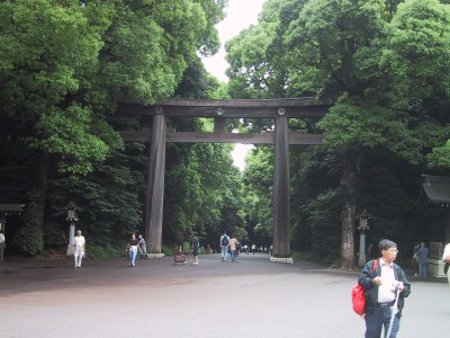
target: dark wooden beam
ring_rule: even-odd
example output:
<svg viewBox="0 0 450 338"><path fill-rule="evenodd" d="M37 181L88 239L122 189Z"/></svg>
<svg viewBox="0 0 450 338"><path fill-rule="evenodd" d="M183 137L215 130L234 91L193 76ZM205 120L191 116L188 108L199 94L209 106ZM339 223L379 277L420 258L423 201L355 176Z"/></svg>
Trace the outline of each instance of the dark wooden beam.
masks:
<svg viewBox="0 0 450 338"><path fill-rule="evenodd" d="M196 132L166 132L166 142L170 143L174 143L178 142L183 143L231 143L254 144L274 144L274 133L257 134L247 133L249 134L226 133L220 132L216 133ZM302 145L323 144L323 134L305 134L289 131L289 145ZM151 133L150 129L141 129L143 130L127 131L121 131L119 132L124 141L149 142L151 137Z"/></svg>
<svg viewBox="0 0 450 338"><path fill-rule="evenodd" d="M296 117L300 118L311 117L323 117L331 104L314 98L298 98L296 99L272 99L250 100L241 99L225 100L197 100L179 99L163 100L152 106L131 102L122 102L119 106L118 113L122 115L150 115L163 114L167 116L178 117L207 117L212 118L216 117L231 118L274 118L280 115L278 109L282 108L286 117Z"/></svg>
<svg viewBox="0 0 450 338"><path fill-rule="evenodd" d="M218 118L214 118L214 132L217 133L225 133L226 129L226 120L225 118L217 117Z"/></svg>
<svg viewBox="0 0 450 338"><path fill-rule="evenodd" d="M264 134L245 134L223 133L212 133L190 132L167 132L166 138L166 142L171 143L179 142L180 143L232 143L255 144L274 144L274 136L272 133Z"/></svg>

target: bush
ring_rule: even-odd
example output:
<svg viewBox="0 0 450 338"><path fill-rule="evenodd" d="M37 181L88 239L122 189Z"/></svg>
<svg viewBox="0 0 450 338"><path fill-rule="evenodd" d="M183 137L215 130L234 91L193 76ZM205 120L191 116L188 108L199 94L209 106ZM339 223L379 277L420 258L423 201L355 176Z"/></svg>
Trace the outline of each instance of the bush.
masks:
<svg viewBox="0 0 450 338"><path fill-rule="evenodd" d="M176 249L175 247L167 245L162 245L161 251L167 256L174 256Z"/></svg>
<svg viewBox="0 0 450 338"><path fill-rule="evenodd" d="M14 246L18 248L19 252L31 255L37 255L43 251L44 246L42 228L36 224L34 225L25 225L19 228L15 235L14 240Z"/></svg>
<svg viewBox="0 0 450 338"><path fill-rule="evenodd" d="M117 243L117 245L111 244L101 244L103 245L95 244L90 245L87 242L86 247L86 257L94 259L103 260L114 258L123 257L125 256L125 249L122 243Z"/></svg>

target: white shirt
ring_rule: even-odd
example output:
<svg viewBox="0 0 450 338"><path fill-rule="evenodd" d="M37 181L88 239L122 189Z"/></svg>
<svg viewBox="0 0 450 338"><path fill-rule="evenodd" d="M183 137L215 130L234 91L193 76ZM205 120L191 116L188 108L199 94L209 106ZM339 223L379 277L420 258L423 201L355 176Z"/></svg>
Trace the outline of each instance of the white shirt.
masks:
<svg viewBox="0 0 450 338"><path fill-rule="evenodd" d="M449 243L445 246L442 258L442 259L445 263L445 260L450 258L450 243Z"/></svg>
<svg viewBox="0 0 450 338"><path fill-rule="evenodd" d="M85 242L85 237L81 235L79 236L75 236L74 239L74 245L76 250L84 250Z"/></svg>
<svg viewBox="0 0 450 338"><path fill-rule="evenodd" d="M3 244L5 241L5 237L3 233L0 233L0 244Z"/></svg>
<svg viewBox="0 0 450 338"><path fill-rule="evenodd" d="M380 276L382 283L378 288L378 303L382 303L394 301L396 297L395 290L396 281L395 276L394 267L393 263L385 263L381 257L380 259L381 274Z"/></svg>

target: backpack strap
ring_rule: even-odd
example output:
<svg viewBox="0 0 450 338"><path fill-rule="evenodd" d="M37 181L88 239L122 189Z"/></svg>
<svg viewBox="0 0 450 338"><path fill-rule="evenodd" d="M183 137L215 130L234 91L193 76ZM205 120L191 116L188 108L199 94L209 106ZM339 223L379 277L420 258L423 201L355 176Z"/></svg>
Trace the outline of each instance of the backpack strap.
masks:
<svg viewBox="0 0 450 338"><path fill-rule="evenodd" d="M376 273L376 272L378 265L378 259L374 259L376 260L373 260L371 271L372 273Z"/></svg>

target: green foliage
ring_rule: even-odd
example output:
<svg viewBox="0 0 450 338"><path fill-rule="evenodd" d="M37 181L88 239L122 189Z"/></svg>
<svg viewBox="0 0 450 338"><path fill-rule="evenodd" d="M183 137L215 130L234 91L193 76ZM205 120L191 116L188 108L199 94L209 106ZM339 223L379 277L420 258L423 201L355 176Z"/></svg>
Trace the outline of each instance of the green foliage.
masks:
<svg viewBox="0 0 450 338"><path fill-rule="evenodd" d="M431 154L427 155L427 158L431 167L437 167L450 168L450 140L447 140L447 141L442 147L438 147L434 148Z"/></svg>
<svg viewBox="0 0 450 338"><path fill-rule="evenodd" d="M400 4L392 22L387 26L388 32L386 46L383 50L380 62L386 73L392 75L393 100L396 106L403 108L409 108L415 105L420 105L423 99L437 94L448 97L450 93L450 9L448 5L443 5L437 0L411 0Z"/></svg>
<svg viewBox="0 0 450 338"><path fill-rule="evenodd" d="M87 240L86 247L86 257L90 259L99 260L103 260L120 257L125 257L125 247L124 242L107 243L97 244L91 244Z"/></svg>
<svg viewBox="0 0 450 338"><path fill-rule="evenodd" d="M13 244L18 250L19 252L24 253L28 255L36 255L42 252L44 246L42 229L38 224L34 223L21 227L16 231Z"/></svg>
<svg viewBox="0 0 450 338"><path fill-rule="evenodd" d="M27 206L23 218L23 223L16 232L13 239L13 245L17 248L19 252L31 255L36 255L42 252L44 247L43 236L43 231L42 220L44 216L43 211L40 207L43 198L42 194L36 191L32 191L27 194L28 200Z"/></svg>
<svg viewBox="0 0 450 338"><path fill-rule="evenodd" d="M383 146L414 163L418 163L420 159L420 153L417 153L418 143L412 136L404 120L400 118L400 115L392 111L379 106L375 106L371 105L367 106L362 103L343 101L338 103L330 109L326 116L319 123L319 127L323 128L326 143L332 148L342 151L347 147L360 147L364 149L372 149L376 147Z"/></svg>
<svg viewBox="0 0 450 338"><path fill-rule="evenodd" d="M343 207L355 210L369 204L378 215L389 214L392 219L380 217L380 227L375 230L393 236L405 230L405 224L412 207L411 200L417 191L406 186L418 187L420 167L428 166L437 169L448 168L447 151L449 112L448 96L449 72L448 6L434 0L416 1L289 0L285 1L268 1L261 14L258 24L243 32L228 44L230 92L234 97L273 97L315 95L336 100L336 104L317 125L324 133L326 146L325 151L291 150L292 188L294 192L293 203L300 206L303 213L294 208L293 214L294 234L294 246L319 250L320 239L330 233L336 235L337 220L346 213L335 196L342 194ZM386 180L378 181L379 187L373 182L366 182L370 169L363 167L359 181L359 163L380 153L385 155L378 169L387 175ZM252 195L246 199L246 208L252 211L245 216L250 234L257 228L262 229L260 218L255 217L253 205L258 205L260 196ZM389 206L362 198L360 189L364 189L365 195L386 199L390 194L400 200L396 206L397 212L388 211ZM353 239L354 213L344 219L343 232ZM346 255L345 260L351 265L354 252L349 243L341 243ZM258 166L249 166L244 176L244 182L260 171ZM400 179L402 172L394 169L395 165L410 173L407 184ZM254 130L271 127L271 123L256 126L252 121L243 121ZM321 207L327 209L327 201L333 206L331 213L325 210L324 220L318 211ZM342 163L337 160L350 150L359 155L353 158L345 157ZM294 127L313 129L307 122ZM336 247L331 246L328 253L336 254ZM339 180L344 185L339 193ZM434 149L426 156L427 149Z"/></svg>
<svg viewBox="0 0 450 338"><path fill-rule="evenodd" d="M177 94L191 92L189 97L205 97L206 93L215 91L218 85L216 81L206 75L196 51L206 55L218 49L218 36L214 26L222 17L227 0L151 1L91 1L83 8L76 0L19 0L0 2L0 132L1 154L8 154L8 176L1 176L1 182L6 182L20 164L26 191L36 186L41 196L45 196L46 171L35 179L29 174L37 171L33 163L34 153L51 154L46 164L49 169L50 181L45 219L46 244L58 246L67 229L63 215L65 205L72 199L79 207L80 225L93 248L94 256L102 256L102 246L106 256L114 255L113 245L127 236L129 231L143 228L141 215L145 198L145 177L147 169L147 150L143 144L133 143L126 146L114 129L139 128L142 121L112 117L119 100L131 98L148 103ZM201 196L202 173L189 190L185 207L196 206L199 217L186 221L191 229L204 227L206 222L216 222L220 214L220 204L212 206L219 198L211 198L212 192ZM36 221L36 232L43 227L45 199L41 198L29 216ZM42 249L42 239L37 239L37 245L29 246L23 229L16 244L33 255ZM201 148L181 159L193 162L181 176L197 171ZM183 209L173 224L175 228L179 220L190 218L188 209ZM35 224L26 220L26 229ZM19 193L14 198L23 201ZM169 174L173 163L168 163ZM219 179L207 179L219 183ZM213 189L220 190L217 183Z"/></svg>
<svg viewBox="0 0 450 338"><path fill-rule="evenodd" d="M244 207L246 223L246 228L250 241L259 245L270 245L272 236L272 227L273 215L272 211L273 205L272 196L273 176L273 149L270 147L259 146L254 150L252 150L248 156L245 170L243 174L243 189L245 192Z"/></svg>

